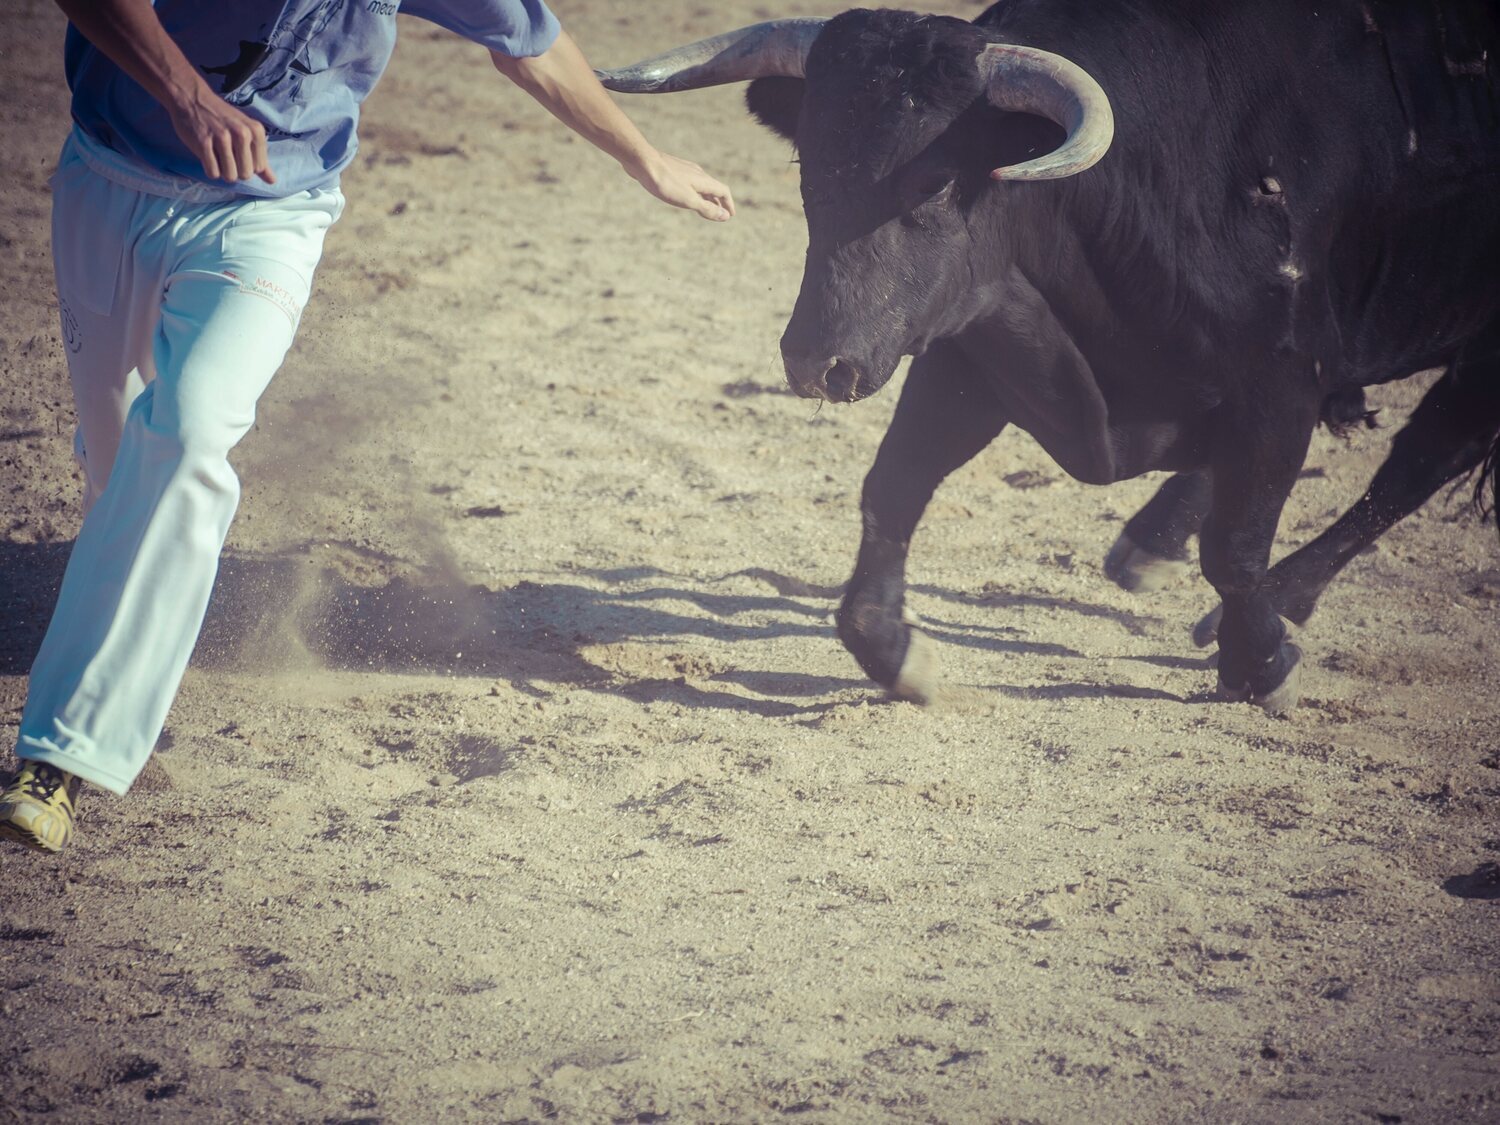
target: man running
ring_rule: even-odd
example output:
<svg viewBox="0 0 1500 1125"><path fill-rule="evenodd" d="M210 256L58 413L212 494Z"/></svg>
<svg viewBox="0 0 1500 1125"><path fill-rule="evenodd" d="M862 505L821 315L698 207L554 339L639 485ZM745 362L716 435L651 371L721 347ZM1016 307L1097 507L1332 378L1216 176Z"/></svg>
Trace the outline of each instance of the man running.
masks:
<svg viewBox="0 0 1500 1125"><path fill-rule="evenodd" d="M16 751L21 767L0 795L0 837L53 853L68 844L83 781L123 795L147 763L198 636L240 489L226 456L253 423L255 406L293 341L327 230L344 208L338 177L354 156L359 108L388 63L397 35L396 10L436 23L488 48L497 69L568 126L613 158L654 197L709 219L726 221L735 211L729 190L696 165L655 150L602 89L582 54L541 0L247 0L230 6L187 0L58 0L70 22L64 51L74 124L53 179L53 249L61 318L78 420L74 449L85 473L84 518L49 626L31 673Z"/></svg>

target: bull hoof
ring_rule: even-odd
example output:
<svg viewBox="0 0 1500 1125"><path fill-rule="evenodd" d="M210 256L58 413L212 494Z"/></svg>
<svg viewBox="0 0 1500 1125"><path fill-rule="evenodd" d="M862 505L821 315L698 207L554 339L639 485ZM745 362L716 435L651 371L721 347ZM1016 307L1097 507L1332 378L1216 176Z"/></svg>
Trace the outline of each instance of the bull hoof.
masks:
<svg viewBox="0 0 1500 1125"><path fill-rule="evenodd" d="M1107 576L1119 586L1130 592L1147 593L1163 589L1186 574L1191 566L1187 560L1177 560L1158 555L1137 544L1123 531L1108 552L1104 561L1104 569Z"/></svg>
<svg viewBox="0 0 1500 1125"><path fill-rule="evenodd" d="M1283 665L1279 681L1275 684L1256 687L1249 684L1236 686L1227 684L1221 675L1218 682L1218 694L1221 699L1231 702L1252 702L1271 715L1283 715L1293 710L1300 700L1300 682L1302 670L1302 652L1298 646L1288 642L1283 644L1277 663Z"/></svg>
<svg viewBox="0 0 1500 1125"><path fill-rule="evenodd" d="M892 697L925 706L936 701L940 679L938 645L923 633L912 628L908 633L908 648L897 675L888 690Z"/></svg>
<svg viewBox="0 0 1500 1125"><path fill-rule="evenodd" d="M1252 690L1249 684L1237 686L1229 685L1220 673L1217 683L1216 692L1217 698L1222 701L1235 703L1244 702L1251 698Z"/></svg>
<svg viewBox="0 0 1500 1125"><path fill-rule="evenodd" d="M1297 646L1288 644L1292 663L1286 672L1281 682L1269 691L1256 694L1253 701L1271 715L1282 715L1293 711L1300 701L1300 682L1302 671L1302 652Z"/></svg>

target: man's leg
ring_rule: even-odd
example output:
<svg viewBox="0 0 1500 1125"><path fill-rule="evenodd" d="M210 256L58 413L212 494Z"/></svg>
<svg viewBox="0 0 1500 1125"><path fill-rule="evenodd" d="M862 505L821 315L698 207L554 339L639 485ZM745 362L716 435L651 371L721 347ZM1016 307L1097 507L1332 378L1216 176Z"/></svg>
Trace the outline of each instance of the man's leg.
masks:
<svg viewBox="0 0 1500 1125"><path fill-rule="evenodd" d="M159 322L164 275L159 262L144 260L133 251L140 235L168 209L170 202L119 186L87 169L70 138L63 150L52 182L52 243L62 339L66 352L77 420L74 455L84 473L82 504L85 519L107 484L130 405L154 374L153 342ZM25 761L0 792L0 836L48 852L62 851L72 836L75 804L82 780L42 761Z"/></svg>
<svg viewBox="0 0 1500 1125"><path fill-rule="evenodd" d="M198 635L217 569L217 559L238 501L239 485L226 455L254 421L255 405L290 345L327 229L342 205L336 192L243 206L186 208L172 245L158 252L171 260L153 351L155 378L132 404L107 485L83 524L65 575L56 611L32 671L17 753L121 794L130 786L152 751Z"/></svg>

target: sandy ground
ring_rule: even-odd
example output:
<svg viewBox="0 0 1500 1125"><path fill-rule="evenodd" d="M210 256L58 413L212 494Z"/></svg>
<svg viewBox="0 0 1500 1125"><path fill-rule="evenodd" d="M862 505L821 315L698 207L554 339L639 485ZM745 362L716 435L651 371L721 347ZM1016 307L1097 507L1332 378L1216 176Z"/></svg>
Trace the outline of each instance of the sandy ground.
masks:
<svg viewBox="0 0 1500 1125"><path fill-rule="evenodd" d="M942 644L949 694L935 709L886 702L841 649L827 620L858 541L857 491L896 398L819 411L783 392L775 345L798 287L804 232L788 148L748 120L733 89L629 103L650 136L734 184L741 216L725 228L663 209L493 75L481 50L408 20L394 66L370 104L364 144L297 346L236 459L247 486L206 633L153 765L127 800L90 794L76 845L59 861L8 849L0 862L0 1120L819 1121L1443 1122L1500 1120L1500 904L1485 874L1500 856L1495 532L1447 494L1354 563L1304 635L1307 704L1286 720L1220 702L1187 630L1213 600L1200 578L1146 597L1110 586L1099 564L1120 523L1157 481L1094 490L1067 480L1024 435L1009 434L944 486L912 555L913 604ZM69 401L47 254L47 178L67 121L57 13L40 0L20 0L0 28L0 375L0 738L12 739L34 655L77 521ZM612 63L771 14L758 3L561 3L558 8L594 60ZM1388 426L1346 444L1321 434L1282 527L1285 544L1303 542L1359 493L1420 386L1381 391Z"/></svg>

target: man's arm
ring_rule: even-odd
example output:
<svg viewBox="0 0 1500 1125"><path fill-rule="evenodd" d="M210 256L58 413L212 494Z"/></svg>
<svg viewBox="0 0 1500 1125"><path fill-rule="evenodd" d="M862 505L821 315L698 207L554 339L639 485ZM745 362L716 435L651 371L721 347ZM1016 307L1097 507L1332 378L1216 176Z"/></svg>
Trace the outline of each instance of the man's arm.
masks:
<svg viewBox="0 0 1500 1125"><path fill-rule="evenodd" d="M201 162L209 178L235 182L257 175L268 184L276 181L269 167L266 137L263 126L224 101L208 84L165 31L149 0L57 0L58 5L80 33L165 107L180 138Z"/></svg>
<svg viewBox="0 0 1500 1125"><path fill-rule="evenodd" d="M723 221L734 215L734 204L729 189L691 162L662 153L649 143L601 85L576 43L564 31L547 51L537 57L515 58L491 51L495 67L571 129L620 162L626 171L653 195L667 203L694 211L704 218Z"/></svg>

